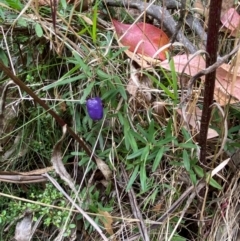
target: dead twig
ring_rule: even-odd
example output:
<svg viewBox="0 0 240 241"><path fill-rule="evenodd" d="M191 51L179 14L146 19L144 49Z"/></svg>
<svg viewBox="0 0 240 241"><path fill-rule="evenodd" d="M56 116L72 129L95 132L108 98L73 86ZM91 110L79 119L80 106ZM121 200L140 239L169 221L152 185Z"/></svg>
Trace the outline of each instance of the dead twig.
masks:
<svg viewBox="0 0 240 241"><path fill-rule="evenodd" d="M145 224L141 213L138 207L138 206L135 194L132 188L130 188L129 192L128 190L129 201L130 199L131 208L135 218L138 219L139 219L140 222L137 223L140 231L140 233L144 241L150 241L148 234L147 229ZM124 179L125 183L128 183L129 181L129 179L125 170L123 166L122 168L122 172Z"/></svg>

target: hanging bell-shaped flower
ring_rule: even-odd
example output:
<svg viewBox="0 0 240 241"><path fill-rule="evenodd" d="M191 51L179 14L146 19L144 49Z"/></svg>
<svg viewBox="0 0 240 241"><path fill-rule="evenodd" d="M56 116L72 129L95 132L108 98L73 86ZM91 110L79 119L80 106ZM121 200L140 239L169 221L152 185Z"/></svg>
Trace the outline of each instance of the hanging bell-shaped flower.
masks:
<svg viewBox="0 0 240 241"><path fill-rule="evenodd" d="M103 117L103 107L102 100L98 97L95 97L88 99L86 103L87 109L87 111L91 119L96 120L101 120Z"/></svg>

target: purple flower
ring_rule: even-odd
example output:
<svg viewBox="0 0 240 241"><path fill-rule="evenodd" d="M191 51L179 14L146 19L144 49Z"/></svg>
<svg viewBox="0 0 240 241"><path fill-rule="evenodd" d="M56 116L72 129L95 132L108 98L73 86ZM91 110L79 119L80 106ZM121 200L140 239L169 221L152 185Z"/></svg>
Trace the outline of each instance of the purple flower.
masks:
<svg viewBox="0 0 240 241"><path fill-rule="evenodd" d="M102 119L103 115L103 107L101 99L99 97L96 97L88 99L86 103L87 109L87 111L91 119L95 120L99 120Z"/></svg>

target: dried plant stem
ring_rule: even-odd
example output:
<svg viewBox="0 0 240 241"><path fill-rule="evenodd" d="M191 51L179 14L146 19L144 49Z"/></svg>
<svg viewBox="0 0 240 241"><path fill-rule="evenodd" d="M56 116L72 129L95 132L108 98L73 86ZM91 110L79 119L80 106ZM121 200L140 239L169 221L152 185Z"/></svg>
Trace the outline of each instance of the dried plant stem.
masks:
<svg viewBox="0 0 240 241"><path fill-rule="evenodd" d="M202 115L201 122L200 131L199 144L201 148L200 155L200 162L204 164L206 163L207 136L210 118L211 116L211 107L210 107L213 103L214 93L216 70L206 75L204 87L204 99ZM218 34L220 22L220 17L222 0L211 0L210 4L209 13L209 21L208 26L207 43L206 50L209 54L206 58L206 67L213 65L217 61L218 39Z"/></svg>

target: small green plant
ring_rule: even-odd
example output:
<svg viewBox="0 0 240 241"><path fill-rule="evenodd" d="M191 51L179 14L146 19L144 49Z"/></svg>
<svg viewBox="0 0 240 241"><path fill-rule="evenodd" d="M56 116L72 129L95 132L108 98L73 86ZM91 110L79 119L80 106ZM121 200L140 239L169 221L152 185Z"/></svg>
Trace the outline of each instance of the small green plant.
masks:
<svg viewBox="0 0 240 241"><path fill-rule="evenodd" d="M160 127L156 128L156 124L153 118L149 124L148 128L144 129L139 125L136 126L136 131L131 130L125 122L124 128L125 144L127 149L133 153L128 154L126 159L128 160L127 165L127 169L133 169L133 172L127 186L127 191L131 187L138 175L139 175L141 186L141 191L146 192L148 189L148 184L149 180L147 176L146 169L147 171L147 166L151 166L152 172L156 171L156 170L159 165L164 154L169 150L170 146L167 146L175 139L167 130L164 136L163 131Z"/></svg>
<svg viewBox="0 0 240 241"><path fill-rule="evenodd" d="M50 184L46 184L46 186L43 192L40 190L32 188L32 192L30 193L28 198L33 201L36 201L36 203L30 203L18 200L11 200L10 202L5 198L1 197L1 202L0 223L0 227L4 228L14 220L17 222L19 217L27 210L31 210L33 213L33 221L37 221L41 216L44 223L42 223L45 228L50 227L48 226L53 225L56 227L61 229L61 228L65 223L68 220L69 212L68 210L63 210L55 209L49 206L45 206L44 204L49 205L54 205L59 207L66 208L67 207L67 203L60 192L55 189L55 187ZM72 223L68 224L66 229L66 233L70 234L70 231L72 227ZM10 211L12 212L8 212L2 207L7 205Z"/></svg>

